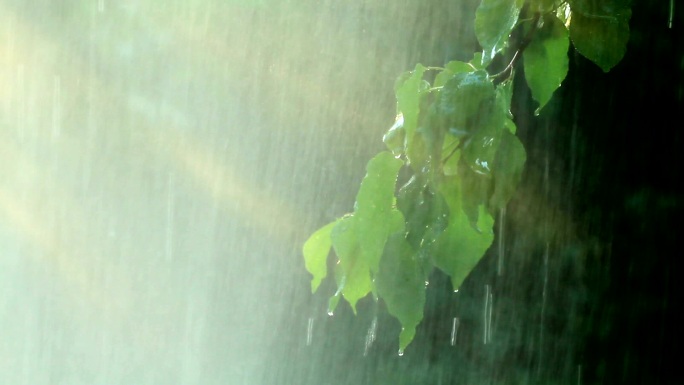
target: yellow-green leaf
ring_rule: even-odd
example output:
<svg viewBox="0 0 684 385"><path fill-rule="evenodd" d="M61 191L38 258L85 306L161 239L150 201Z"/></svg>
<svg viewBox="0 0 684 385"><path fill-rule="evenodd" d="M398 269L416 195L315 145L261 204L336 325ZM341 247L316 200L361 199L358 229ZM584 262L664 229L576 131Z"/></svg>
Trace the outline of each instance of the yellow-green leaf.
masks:
<svg viewBox="0 0 684 385"><path fill-rule="evenodd" d="M339 221L339 219L322 227L312 234L303 246L303 254L305 261L305 267L313 276L311 283L312 292L316 291L320 284L327 274L327 258L329 254L331 246L331 233L333 228Z"/></svg>

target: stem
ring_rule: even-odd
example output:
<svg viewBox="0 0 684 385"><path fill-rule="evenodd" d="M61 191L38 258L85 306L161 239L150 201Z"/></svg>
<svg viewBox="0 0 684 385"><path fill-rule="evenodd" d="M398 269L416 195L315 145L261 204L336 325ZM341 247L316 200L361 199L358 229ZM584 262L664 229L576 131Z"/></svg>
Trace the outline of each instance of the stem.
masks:
<svg viewBox="0 0 684 385"><path fill-rule="evenodd" d="M491 76L495 81L495 83L499 83L503 82L506 78L510 77L512 70L522 53L531 42L536 32L540 27L539 20L540 22L541 14L537 11L532 19L534 25L527 33L518 46L511 60L507 66L500 72ZM500 78L504 78L500 80Z"/></svg>

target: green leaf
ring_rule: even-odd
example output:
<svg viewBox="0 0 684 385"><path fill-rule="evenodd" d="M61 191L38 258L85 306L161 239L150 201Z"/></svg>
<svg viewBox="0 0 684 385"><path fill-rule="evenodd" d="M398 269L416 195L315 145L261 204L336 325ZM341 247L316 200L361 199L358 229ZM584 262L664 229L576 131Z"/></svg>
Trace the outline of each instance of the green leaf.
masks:
<svg viewBox="0 0 684 385"><path fill-rule="evenodd" d="M426 68L421 64L417 64L414 70L400 76L395 86L395 90L398 110L403 116L404 121L403 126L405 133L405 144L406 152L410 154L410 149L417 126L420 109L420 101L421 95L425 90L425 86L422 78Z"/></svg>
<svg viewBox="0 0 684 385"><path fill-rule="evenodd" d="M355 211L358 241L364 260L373 272L377 271L380 258L388 236L392 233L403 230L403 218L395 206L395 198L394 194L398 172L404 162L396 158L389 152L381 152L369 161L367 165L367 173L362 182L357 197Z"/></svg>
<svg viewBox="0 0 684 385"><path fill-rule="evenodd" d="M330 236L333 228L339 221L339 219L324 226L312 234L303 246L303 254L305 261L305 267L313 276L311 283L312 292L316 291L320 284L327 274L327 258L329 254L331 246L331 240Z"/></svg>
<svg viewBox="0 0 684 385"><path fill-rule="evenodd" d="M435 78L435 80L433 83L433 87L441 87L457 73L471 72L475 70L475 69L471 64L459 61L451 61L445 65L445 69L440 72Z"/></svg>
<svg viewBox="0 0 684 385"><path fill-rule="evenodd" d="M482 61L489 61L500 51L505 47L509 36L518 19L523 2L522 0L482 0L476 12L475 25L475 30L477 38L484 51Z"/></svg>
<svg viewBox="0 0 684 385"><path fill-rule="evenodd" d="M554 16L545 18L544 26L536 34L523 54L525 77L533 97L539 104L535 114L538 114L550 99L555 90L559 87L566 76L568 71L568 53L569 43L568 32L561 20Z"/></svg>
<svg viewBox="0 0 684 385"><path fill-rule="evenodd" d="M459 148L460 140L452 135L446 135L443 144L442 156L443 162L443 174L449 176L456 175L461 152Z"/></svg>
<svg viewBox="0 0 684 385"><path fill-rule="evenodd" d="M389 239L380 264L380 268L375 280L378 294L386 304L389 312L399 320L402 326L402 331L400 335L400 351L404 350L412 340L415 334L415 329L422 319L425 302L425 281L418 261L414 258L415 253L402 234L394 234Z"/></svg>
<svg viewBox="0 0 684 385"><path fill-rule="evenodd" d="M495 89L486 71L479 70L474 72L462 73L457 74L445 84L436 103L436 118L440 125L447 128L448 132L455 136L460 137L470 134L487 124L495 103Z"/></svg>
<svg viewBox="0 0 684 385"><path fill-rule="evenodd" d="M513 195L521 178L526 159L526 152L520 140L513 134L504 130L502 137L501 143L498 149L494 166L494 191L490 199L489 206L491 210L496 210L504 207Z"/></svg>
<svg viewBox="0 0 684 385"><path fill-rule="evenodd" d="M403 114L399 113L396 117L395 122L392 126L383 137L383 141L387 147L395 156L399 156L403 154L404 150L405 136L404 121Z"/></svg>
<svg viewBox="0 0 684 385"><path fill-rule="evenodd" d="M416 250L433 242L440 233L447 227L449 211L445 199L437 192L433 191L430 186L414 176L409 182L400 189L397 199L397 206L402 213L406 221L406 238L409 244Z"/></svg>
<svg viewBox="0 0 684 385"><path fill-rule="evenodd" d="M474 172L462 156L458 169L460 204L462 208L462 212L466 215L471 225L476 231L481 231L477 225L479 218L479 207L487 203L488 199L489 188L491 184L491 178L482 174Z"/></svg>
<svg viewBox="0 0 684 385"><path fill-rule="evenodd" d="M631 15L631 11L628 0L605 0L601 1L591 0L571 0L570 38L578 52L599 66L604 72L608 72L615 65L620 62L626 51L627 43L629 39L629 22Z"/></svg>
<svg viewBox="0 0 684 385"><path fill-rule="evenodd" d="M473 59L468 63L476 70L485 70L488 65L490 64L492 57L486 56L481 52L475 52L473 56Z"/></svg>
<svg viewBox="0 0 684 385"><path fill-rule="evenodd" d="M338 283L338 289L350 305L356 315L356 304L358 300L366 296L371 290L371 283L370 268L367 262L362 258L357 235L357 225L355 215L344 216L334 227L331 233L331 238L333 247L339 259L340 273L341 277Z"/></svg>
<svg viewBox="0 0 684 385"><path fill-rule="evenodd" d="M470 221L461 208L461 191L460 178L454 177L446 177L440 187L440 191L445 196L450 209L449 225L446 229L437 239L431 247L435 265L450 276L453 288L457 290L465 279L482 257L493 241L493 231L494 219L482 205L478 206L478 220L475 227L471 225Z"/></svg>
<svg viewBox="0 0 684 385"><path fill-rule="evenodd" d="M509 118L514 118L510 110L513 91L513 81L509 79L503 82L496 87L496 104L499 109L505 116Z"/></svg>

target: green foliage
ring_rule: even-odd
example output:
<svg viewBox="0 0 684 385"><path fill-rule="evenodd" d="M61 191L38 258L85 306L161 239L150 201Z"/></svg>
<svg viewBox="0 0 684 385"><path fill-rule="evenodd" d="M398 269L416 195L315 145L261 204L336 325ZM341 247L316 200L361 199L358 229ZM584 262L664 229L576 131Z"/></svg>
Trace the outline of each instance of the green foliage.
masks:
<svg viewBox="0 0 684 385"><path fill-rule="evenodd" d="M442 68L429 68L419 64L399 77L395 85L398 117L382 139L389 151L383 151L368 162L366 175L361 183L353 212L317 230L305 243L303 250L306 268L312 275L311 288L315 292L327 274L326 263L332 246L338 261L335 270L336 292L329 301L330 315L343 297L355 312L357 302L371 293L386 304L388 311L403 325L399 340L400 353L409 345L423 316L427 276L436 268L450 276L453 288L457 290L493 242L494 215L511 199L521 178L526 160L525 148L516 136L516 127L510 109L513 92L513 73L517 58L523 57L525 78L534 99L539 103L537 113L546 105L567 74L570 40L580 53L606 71L621 61L628 37L630 9L622 0L527 0L482 0L475 19L476 35L484 51L475 54L470 62L451 61ZM515 51L512 60L503 71L492 75L490 71L495 56L507 48ZM518 27L520 39L510 41L510 33ZM397 188L398 175L406 175L401 187ZM426 75L430 71L438 71L432 76Z"/></svg>
<svg viewBox="0 0 684 385"><path fill-rule="evenodd" d="M568 71L568 53L569 41L568 32L563 22L553 15L549 15L544 21L544 25L539 29L523 54L525 77L533 97L539 104L537 114L551 98L554 91L560 86Z"/></svg>
<svg viewBox="0 0 684 385"><path fill-rule="evenodd" d="M629 0L575 0L570 2L571 11L570 24L570 37L577 51L596 64L606 73L621 60L626 51L626 46L629 39L629 21L631 14Z"/></svg>

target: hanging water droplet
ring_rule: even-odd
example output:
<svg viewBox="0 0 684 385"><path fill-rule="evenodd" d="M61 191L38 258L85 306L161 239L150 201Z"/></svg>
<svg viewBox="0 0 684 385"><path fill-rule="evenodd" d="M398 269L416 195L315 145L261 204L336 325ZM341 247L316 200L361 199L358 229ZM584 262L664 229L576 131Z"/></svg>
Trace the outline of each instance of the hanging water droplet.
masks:
<svg viewBox="0 0 684 385"><path fill-rule="evenodd" d="M400 357L404 355L404 353L403 349L400 349L398 352L398 354Z"/></svg>
<svg viewBox="0 0 684 385"><path fill-rule="evenodd" d="M425 286L428 286L429 285L429 281L426 280L425 282Z"/></svg>
<svg viewBox="0 0 684 385"><path fill-rule="evenodd" d="M455 289L454 292L454 293L458 293L459 289Z"/></svg>
<svg viewBox="0 0 684 385"><path fill-rule="evenodd" d="M332 317L334 314L335 313L331 310L330 309L327 313L327 315Z"/></svg>

